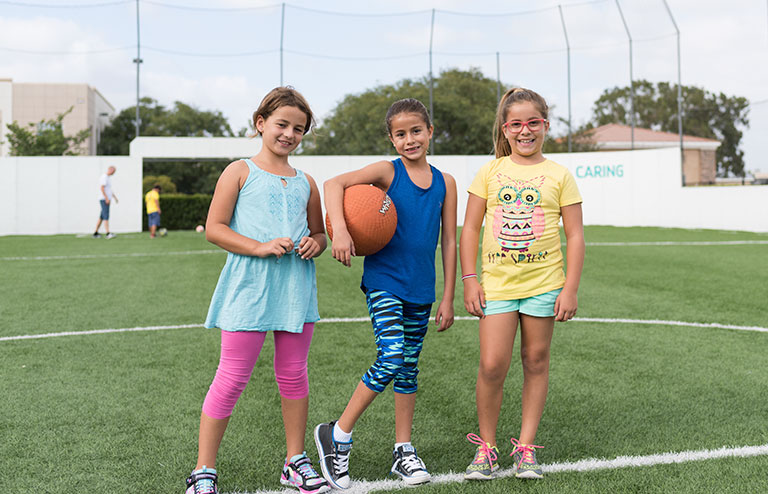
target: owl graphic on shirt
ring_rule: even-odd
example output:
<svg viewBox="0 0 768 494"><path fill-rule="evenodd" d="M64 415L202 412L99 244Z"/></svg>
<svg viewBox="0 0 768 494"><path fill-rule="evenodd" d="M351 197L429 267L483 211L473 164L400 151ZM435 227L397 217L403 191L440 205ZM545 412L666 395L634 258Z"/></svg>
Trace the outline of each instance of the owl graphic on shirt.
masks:
<svg viewBox="0 0 768 494"><path fill-rule="evenodd" d="M542 195L541 191L545 178L541 176L528 180L513 179L503 174L499 173L496 178L501 186L497 195L498 205L494 213L493 228L493 236L502 248L502 252L513 250L524 252L538 239L542 236L545 226L544 212L541 206Z"/></svg>

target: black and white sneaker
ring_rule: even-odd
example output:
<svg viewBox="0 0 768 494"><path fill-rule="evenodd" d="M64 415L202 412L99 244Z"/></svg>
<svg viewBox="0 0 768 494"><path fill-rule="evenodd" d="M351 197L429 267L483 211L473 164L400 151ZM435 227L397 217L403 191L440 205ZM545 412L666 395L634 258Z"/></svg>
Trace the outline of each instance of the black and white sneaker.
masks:
<svg viewBox="0 0 768 494"><path fill-rule="evenodd" d="M400 476L407 485L415 485L429 482L431 478L423 462L417 455L414 447L410 445L405 445L399 447L393 451L393 464L391 470L392 473Z"/></svg>
<svg viewBox="0 0 768 494"><path fill-rule="evenodd" d="M348 470L349 457L352 446L352 441L346 442L338 442L333 439L333 429L336 422L319 424L314 430L314 437L318 452L321 469L323 476L333 488L340 489L347 489L350 485L350 480Z"/></svg>

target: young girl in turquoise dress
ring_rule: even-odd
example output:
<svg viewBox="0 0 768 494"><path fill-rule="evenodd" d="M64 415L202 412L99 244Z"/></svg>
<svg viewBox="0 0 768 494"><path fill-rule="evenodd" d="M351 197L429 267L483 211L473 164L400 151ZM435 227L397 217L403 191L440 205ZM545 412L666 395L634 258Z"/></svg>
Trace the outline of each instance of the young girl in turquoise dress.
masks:
<svg viewBox="0 0 768 494"><path fill-rule="evenodd" d="M496 435L502 400L504 382L510 367L517 328L520 327L523 378L522 395L522 417L519 438L512 438L515 476L519 478L542 478L542 470L536 458L534 441L547 397L551 340L555 321L567 321L576 314L578 291L585 251L582 221L581 196L568 169L545 158L541 151L549 125L547 104L539 94L527 89L515 88L506 92L498 106L494 132L496 158L481 168L470 186L465 218L460 241L460 256L464 286L464 303L468 312L479 317L480 362L476 387L476 403L480 435L468 434L469 440L478 445L474 459L465 472L465 479L490 480L499 465ZM564 269L558 223L562 220L566 240L567 274ZM482 270L479 278L476 269L478 243L484 219L485 227L482 242Z"/></svg>
<svg viewBox="0 0 768 494"><path fill-rule="evenodd" d="M253 158L234 161L222 172L215 189L206 224L206 239L229 252L211 301L205 327L221 329L221 356L217 371L203 404L200 423L197 466L187 480L186 494L218 494L218 476L215 468L217 453L235 404L247 384L267 334L273 333L275 346L274 369L280 395L287 450L280 481L284 485L295 487L302 493L320 493L329 490L327 482L317 474L304 450L308 405L307 355L318 315L314 258L324 251L326 244L320 196L314 180L308 175L290 166L287 159L314 123L313 115L304 97L292 88L278 87L267 94L253 116L253 127L262 138L262 148Z"/></svg>
<svg viewBox="0 0 768 494"><path fill-rule="evenodd" d="M342 207L344 188L357 184L372 184L386 191L396 207L398 220L394 237L382 250L365 258L361 287L365 293L377 347L377 359L358 383L339 420L318 425L314 432L323 475L333 488L349 488L348 462L352 444L351 436L354 424L373 401L392 381L395 399L395 442L390 470L407 484L420 484L430 480L430 475L411 443L411 436L417 387L418 359L429 323L431 305L435 300L435 253L442 224L441 248L444 278L443 297L434 316L440 332L453 325L453 302L456 271L456 215L457 199L455 179L427 162L427 152L433 131L428 112L422 103L413 98L394 102L385 117L390 139L400 157L392 161L379 161L356 171L343 174L325 182L325 203L334 234L332 246L333 257L348 267L356 251L346 226Z"/></svg>

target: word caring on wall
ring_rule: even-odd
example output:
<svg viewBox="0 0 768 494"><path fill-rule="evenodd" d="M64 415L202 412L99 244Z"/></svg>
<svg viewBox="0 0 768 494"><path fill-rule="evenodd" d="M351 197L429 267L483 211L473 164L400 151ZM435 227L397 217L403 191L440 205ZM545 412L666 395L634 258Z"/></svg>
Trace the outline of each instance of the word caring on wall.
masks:
<svg viewBox="0 0 768 494"><path fill-rule="evenodd" d="M576 167L576 178L607 178L616 177L620 178L624 176L624 169L622 164L618 164L616 165L597 165L585 166L581 165Z"/></svg>

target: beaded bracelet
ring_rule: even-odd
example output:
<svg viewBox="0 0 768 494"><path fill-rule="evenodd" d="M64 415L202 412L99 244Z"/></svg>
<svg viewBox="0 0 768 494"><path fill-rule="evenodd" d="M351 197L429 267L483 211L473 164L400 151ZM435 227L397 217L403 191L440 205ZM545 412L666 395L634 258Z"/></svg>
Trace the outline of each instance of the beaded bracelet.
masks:
<svg viewBox="0 0 768 494"><path fill-rule="evenodd" d="M465 281L466 279L473 278L477 278L477 274L473 273L471 274L463 275L461 278L462 281Z"/></svg>

